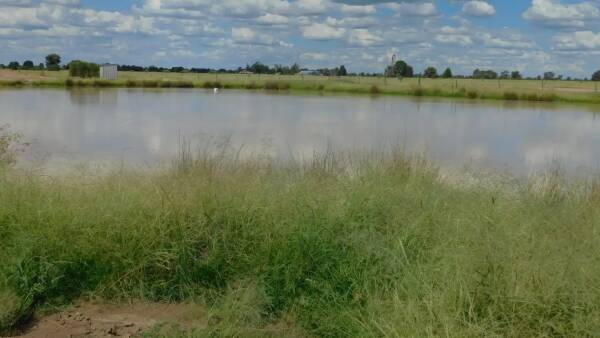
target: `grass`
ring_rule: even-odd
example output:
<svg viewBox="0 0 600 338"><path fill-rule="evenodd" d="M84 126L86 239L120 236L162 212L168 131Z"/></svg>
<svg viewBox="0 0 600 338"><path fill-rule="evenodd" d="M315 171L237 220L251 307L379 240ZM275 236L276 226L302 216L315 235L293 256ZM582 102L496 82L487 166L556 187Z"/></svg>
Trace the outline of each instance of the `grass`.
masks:
<svg viewBox="0 0 600 338"><path fill-rule="evenodd" d="M282 90L296 92L311 92L393 95L443 97L473 99L540 101L556 101L574 103L600 103L600 91L598 83L586 81L498 80L462 79L397 79L377 77L344 77L261 75L223 74L165 73L137 72L120 72L118 81L109 81L89 80L69 78L67 72L20 71L4 74L14 74L6 80L0 79L0 87L47 86L68 87L78 86L113 87L126 87L139 88L143 87L188 88L213 88L267 90Z"/></svg>
<svg viewBox="0 0 600 338"><path fill-rule="evenodd" d="M268 336L361 337L551 337L586 337L600 333L600 183L565 183L558 170L526 181L484 179L472 180L465 176L446 177L420 157L411 157L395 150L367 153L327 152L305 162L280 162L262 157L240 161L228 147L194 156L185 146L173 167L143 171L122 169L102 174L80 171L49 177L5 166L0 175L0 327L6 334L28 319L33 311L45 311L87 296L124 301L135 299L170 302L198 302L208 307L208 318L188 333L203 336ZM160 326L148 336L178 331Z"/></svg>

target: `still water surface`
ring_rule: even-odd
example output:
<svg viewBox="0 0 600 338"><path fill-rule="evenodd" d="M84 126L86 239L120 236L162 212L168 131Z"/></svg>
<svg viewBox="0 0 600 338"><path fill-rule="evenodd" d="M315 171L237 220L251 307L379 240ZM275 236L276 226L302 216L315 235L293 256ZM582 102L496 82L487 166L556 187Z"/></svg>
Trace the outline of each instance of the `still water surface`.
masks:
<svg viewBox="0 0 600 338"><path fill-rule="evenodd" d="M423 152L431 159L443 166L458 168L466 166L477 167L524 175L540 170L557 161L571 174L590 173L600 168L600 106L563 106L552 104L459 101L394 97L342 96L301 96L245 91L223 91L215 95L212 91L196 90L132 90L128 89L50 90L26 89L22 90L0 90L0 125L7 124L33 142L29 156L43 166L57 167L75 162L122 162L148 165L171 158L177 153L181 136L201 144L229 137L234 145L243 145L244 154L266 154L283 157L310 158L314 151L323 151L327 146L339 149L374 149L399 144L410 152Z"/></svg>

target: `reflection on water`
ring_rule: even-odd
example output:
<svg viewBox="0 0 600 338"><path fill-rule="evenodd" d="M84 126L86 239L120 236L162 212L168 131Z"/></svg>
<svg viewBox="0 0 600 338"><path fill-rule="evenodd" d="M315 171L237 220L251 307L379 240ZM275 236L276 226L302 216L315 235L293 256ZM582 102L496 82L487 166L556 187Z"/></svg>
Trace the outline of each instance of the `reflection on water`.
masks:
<svg viewBox="0 0 600 338"><path fill-rule="evenodd" d="M368 149L399 144L409 151L426 152L428 156L442 165L456 167L467 165L482 166L525 174L545 167L553 160L559 160L569 172L597 169L600 158L600 108L593 106L563 106L552 104L513 102L488 102L433 100L394 97L298 96L242 91L224 91L214 96L212 91L194 90L140 90L122 89L44 90L0 90L0 124L10 124L14 130L20 131L36 145L36 154L43 154L47 165L76 161L123 161L131 163L152 163L169 158L177 153L180 136L197 139L230 135L234 144L244 145L245 154L267 153L276 156L311 157L314 151L322 150L328 145L345 149Z"/></svg>

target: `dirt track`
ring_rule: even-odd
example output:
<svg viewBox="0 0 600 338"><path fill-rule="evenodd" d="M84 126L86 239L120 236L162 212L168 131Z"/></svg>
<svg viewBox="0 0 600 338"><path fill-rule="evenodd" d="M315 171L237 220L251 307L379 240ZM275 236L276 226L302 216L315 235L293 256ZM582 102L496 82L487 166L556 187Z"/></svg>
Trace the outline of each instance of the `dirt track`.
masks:
<svg viewBox="0 0 600 338"><path fill-rule="evenodd" d="M137 304L121 306L111 305L83 304L66 311L36 321L19 337L30 338L99 337L130 337L135 336L161 323L173 321L181 322L190 309L187 305L147 304Z"/></svg>

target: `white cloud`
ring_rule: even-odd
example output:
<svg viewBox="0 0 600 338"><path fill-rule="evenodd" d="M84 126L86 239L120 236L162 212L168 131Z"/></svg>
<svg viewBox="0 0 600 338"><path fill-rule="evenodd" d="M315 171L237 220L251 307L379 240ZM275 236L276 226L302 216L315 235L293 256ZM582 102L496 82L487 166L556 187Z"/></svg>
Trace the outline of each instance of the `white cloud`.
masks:
<svg viewBox="0 0 600 338"><path fill-rule="evenodd" d="M285 25L289 23L289 18L285 16L270 13L266 13L256 19L256 22L260 24L267 25Z"/></svg>
<svg viewBox="0 0 600 338"><path fill-rule="evenodd" d="M390 3L385 6L397 12L398 16L409 16L424 17L435 16L439 14L437 9L434 3L430 2L423 2L419 3Z"/></svg>
<svg viewBox="0 0 600 338"><path fill-rule="evenodd" d="M376 9L375 7L370 5L364 6L349 5L343 4L340 8L341 13L342 13L349 16L359 16L372 15L376 13Z"/></svg>
<svg viewBox="0 0 600 338"><path fill-rule="evenodd" d="M359 46L363 47L367 47L372 46L378 44L383 40L380 36L373 33L366 29L354 29L350 31L348 37L348 41L350 44Z"/></svg>
<svg viewBox="0 0 600 338"><path fill-rule="evenodd" d="M563 4L558 0L533 0L532 5L523 15L524 19L530 20L544 24L554 26L579 27L583 27L586 21L599 18L600 16L600 11L596 5L590 2L584 2L573 4Z"/></svg>
<svg viewBox="0 0 600 338"><path fill-rule="evenodd" d="M482 17L491 16L495 15L496 11L494 7L487 2L483 1L467 1L463 6L463 12L468 15L473 16Z"/></svg>
<svg viewBox="0 0 600 338"><path fill-rule="evenodd" d="M578 31L573 33L565 34L561 34L555 37L554 36L555 45L556 49L561 50L600 50L600 33L595 33L591 31Z"/></svg>
<svg viewBox="0 0 600 338"><path fill-rule="evenodd" d="M302 34L304 38L312 40L330 40L339 39L343 38L346 32L346 28L336 28L326 24L319 23L315 23L309 26L301 28Z"/></svg>

